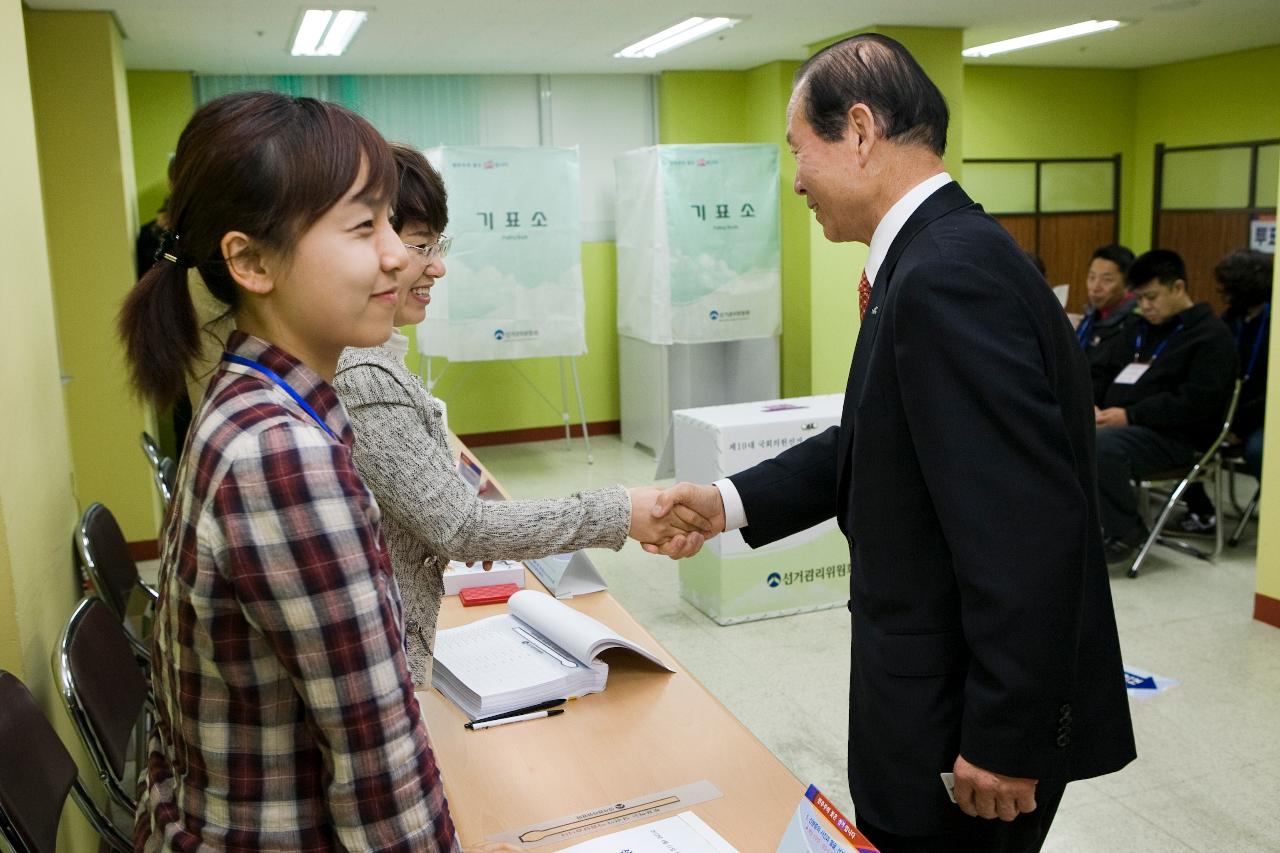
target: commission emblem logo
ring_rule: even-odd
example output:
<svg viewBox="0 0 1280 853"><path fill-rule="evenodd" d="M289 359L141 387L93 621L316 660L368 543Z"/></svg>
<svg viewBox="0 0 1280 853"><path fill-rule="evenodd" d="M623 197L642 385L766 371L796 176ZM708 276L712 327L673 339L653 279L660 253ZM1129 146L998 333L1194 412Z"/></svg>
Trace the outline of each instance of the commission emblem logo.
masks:
<svg viewBox="0 0 1280 853"><path fill-rule="evenodd" d="M709 313L709 316L712 321L715 321L719 319L719 312L713 308Z"/></svg>
<svg viewBox="0 0 1280 853"><path fill-rule="evenodd" d="M781 575L777 572L771 572L767 577L767 583L769 587L774 588L778 587L782 581Z"/></svg>
<svg viewBox="0 0 1280 853"><path fill-rule="evenodd" d="M499 328L494 331L494 338L498 341L502 341L505 336L503 329Z"/></svg>

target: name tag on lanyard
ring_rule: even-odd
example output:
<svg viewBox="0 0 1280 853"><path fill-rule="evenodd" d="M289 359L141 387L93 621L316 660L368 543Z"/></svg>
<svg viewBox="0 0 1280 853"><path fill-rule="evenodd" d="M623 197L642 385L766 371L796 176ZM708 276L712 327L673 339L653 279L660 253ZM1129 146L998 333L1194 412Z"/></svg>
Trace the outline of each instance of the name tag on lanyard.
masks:
<svg viewBox="0 0 1280 853"><path fill-rule="evenodd" d="M1148 362L1139 362L1135 361L1124 368L1114 379L1114 384L1131 385L1136 384L1152 365Z"/></svg>

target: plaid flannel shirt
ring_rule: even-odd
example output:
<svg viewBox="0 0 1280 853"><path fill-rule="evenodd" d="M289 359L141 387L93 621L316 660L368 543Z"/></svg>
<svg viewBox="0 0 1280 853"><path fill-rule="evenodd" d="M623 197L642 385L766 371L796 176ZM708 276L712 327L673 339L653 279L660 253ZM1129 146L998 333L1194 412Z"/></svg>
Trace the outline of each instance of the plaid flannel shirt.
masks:
<svg viewBox="0 0 1280 853"><path fill-rule="evenodd" d="M351 462L352 429L333 389L305 365L261 340L235 332L226 349L269 367L297 391L338 437L336 441L276 384L256 370L223 360L192 428L164 538L153 646L153 679L157 710L135 829L136 849L406 850L455 851L459 848L403 652L400 604L388 556L383 549L377 505Z"/></svg>

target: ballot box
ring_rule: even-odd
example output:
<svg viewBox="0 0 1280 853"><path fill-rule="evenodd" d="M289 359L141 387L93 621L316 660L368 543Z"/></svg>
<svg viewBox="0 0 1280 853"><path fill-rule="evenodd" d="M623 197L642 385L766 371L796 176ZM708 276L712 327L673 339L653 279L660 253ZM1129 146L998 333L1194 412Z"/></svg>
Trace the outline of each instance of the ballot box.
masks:
<svg viewBox="0 0 1280 853"><path fill-rule="evenodd" d="M848 601L850 561L847 543L833 518L759 549L751 549L736 530L711 539L697 556L679 562L681 596L721 625L840 606ZM840 423L843 395L828 395L677 410L672 414L676 479L705 484L741 471Z"/></svg>

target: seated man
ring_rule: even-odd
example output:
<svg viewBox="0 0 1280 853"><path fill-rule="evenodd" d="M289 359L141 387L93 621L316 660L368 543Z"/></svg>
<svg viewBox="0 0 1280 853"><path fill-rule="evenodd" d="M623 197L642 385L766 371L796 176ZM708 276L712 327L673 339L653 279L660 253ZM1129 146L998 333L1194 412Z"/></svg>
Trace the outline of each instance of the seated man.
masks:
<svg viewBox="0 0 1280 853"><path fill-rule="evenodd" d="M1127 274L1134 260L1134 254L1127 248L1116 243L1097 248L1092 254L1087 280L1089 303L1077 328L1077 336L1091 363L1105 342L1139 319L1136 313L1136 299L1128 290Z"/></svg>
<svg viewBox="0 0 1280 853"><path fill-rule="evenodd" d="M1245 472L1260 480L1267 376L1273 257L1262 252L1241 249L1226 255L1214 269L1219 291L1228 305L1222 316L1235 335L1242 385L1241 395L1232 426L1233 437L1230 442L1241 446ZM1192 484L1184 497L1189 512L1169 528L1180 534L1215 535L1217 522L1215 507L1201 484Z"/></svg>
<svg viewBox="0 0 1280 853"><path fill-rule="evenodd" d="M1092 361L1096 405L1098 481L1101 517L1108 563L1125 561L1149 534L1139 513L1132 482L1170 468L1190 464L1218 435L1236 374L1236 347L1230 331L1206 303L1193 304L1187 290L1183 260L1170 250L1154 250L1138 257L1127 274L1143 318L1110 339Z"/></svg>

